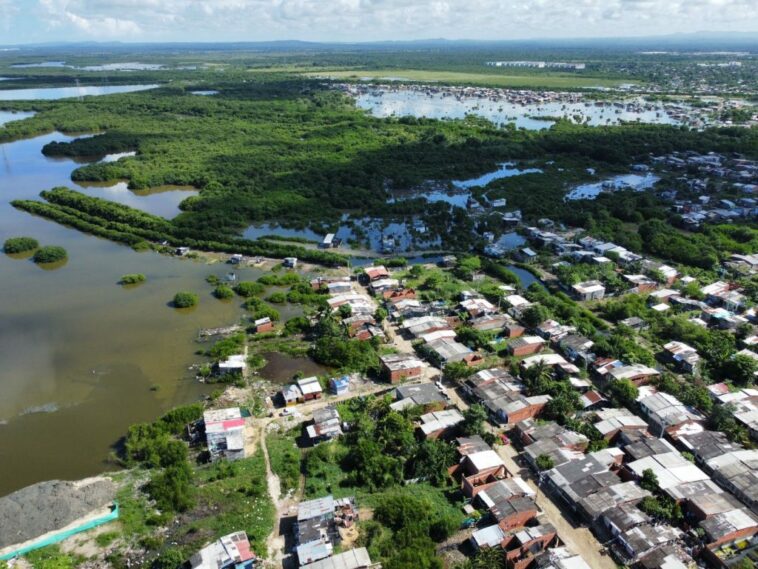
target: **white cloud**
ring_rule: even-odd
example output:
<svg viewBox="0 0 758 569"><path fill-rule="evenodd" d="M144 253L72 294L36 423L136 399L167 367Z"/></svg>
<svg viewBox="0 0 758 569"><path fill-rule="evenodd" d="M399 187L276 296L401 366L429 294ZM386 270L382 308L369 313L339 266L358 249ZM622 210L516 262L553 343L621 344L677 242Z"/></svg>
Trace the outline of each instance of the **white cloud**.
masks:
<svg viewBox="0 0 758 569"><path fill-rule="evenodd" d="M758 29L758 12L755 0L37 0L44 21L52 28L73 27L82 39L89 37L123 39L174 40L239 40L304 39L328 41L351 41L440 37L482 39L504 39L532 37L606 36L655 34L713 29L747 31ZM14 0L0 0L0 22L3 12Z"/></svg>

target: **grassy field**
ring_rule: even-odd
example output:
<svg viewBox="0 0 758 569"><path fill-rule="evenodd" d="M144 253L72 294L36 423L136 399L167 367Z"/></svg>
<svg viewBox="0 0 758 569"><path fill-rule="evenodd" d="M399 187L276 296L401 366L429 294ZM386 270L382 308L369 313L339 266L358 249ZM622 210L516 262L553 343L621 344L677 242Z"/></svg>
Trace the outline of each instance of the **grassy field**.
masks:
<svg viewBox="0 0 758 569"><path fill-rule="evenodd" d="M342 79L364 79L369 78L381 80L386 78L422 82L435 82L449 84L468 84L501 87L528 88L569 88L574 89L598 87L615 87L624 81L601 78L595 78L566 73L551 73L527 75L510 75L490 73L473 73L404 69L391 69L374 71L352 70L346 71L316 72L308 73L309 76Z"/></svg>
<svg viewBox="0 0 758 569"><path fill-rule="evenodd" d="M272 432L267 435L266 442L270 458L272 471L280 477L281 489L283 493L297 489L299 485L300 473L300 465L301 455L295 441L300 430L299 424L294 430L285 433L279 432Z"/></svg>

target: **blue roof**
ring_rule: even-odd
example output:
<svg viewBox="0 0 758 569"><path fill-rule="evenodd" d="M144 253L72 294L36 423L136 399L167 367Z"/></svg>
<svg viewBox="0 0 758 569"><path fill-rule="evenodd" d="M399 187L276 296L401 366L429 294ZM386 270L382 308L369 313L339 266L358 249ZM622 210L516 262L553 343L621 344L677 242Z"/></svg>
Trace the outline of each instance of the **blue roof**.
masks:
<svg viewBox="0 0 758 569"><path fill-rule="evenodd" d="M330 383L336 386L350 385L349 384L350 380L349 376L346 375L341 377L335 378L331 378Z"/></svg>

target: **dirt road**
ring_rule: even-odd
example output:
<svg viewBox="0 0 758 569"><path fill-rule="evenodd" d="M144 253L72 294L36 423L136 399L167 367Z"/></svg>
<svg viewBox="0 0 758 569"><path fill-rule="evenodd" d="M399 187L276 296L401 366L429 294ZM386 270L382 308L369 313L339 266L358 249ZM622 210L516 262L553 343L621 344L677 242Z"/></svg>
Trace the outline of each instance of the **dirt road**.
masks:
<svg viewBox="0 0 758 569"><path fill-rule="evenodd" d="M574 552L579 555L594 569L616 569L616 565L608 555L602 555L603 548L592 533L586 528L576 527L571 523L551 499L542 490L536 483L528 468L523 468L516 463L515 458L517 454L514 448L510 446L497 446L496 450L505 463L508 470L513 473L522 477L536 493L536 502L556 529L561 540Z"/></svg>

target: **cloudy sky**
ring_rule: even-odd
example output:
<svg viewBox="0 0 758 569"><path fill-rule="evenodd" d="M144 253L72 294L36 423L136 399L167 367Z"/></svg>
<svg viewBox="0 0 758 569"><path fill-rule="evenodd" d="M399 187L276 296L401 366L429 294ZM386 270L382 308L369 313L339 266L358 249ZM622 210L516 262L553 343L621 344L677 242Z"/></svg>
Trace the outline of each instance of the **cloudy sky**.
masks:
<svg viewBox="0 0 758 569"><path fill-rule="evenodd" d="M293 39L324 41L359 41L436 38L467 39L521 39L528 38L656 35L679 32L714 31L758 31L758 0L0 0L0 44L71 40L174 41L223 41Z"/></svg>

